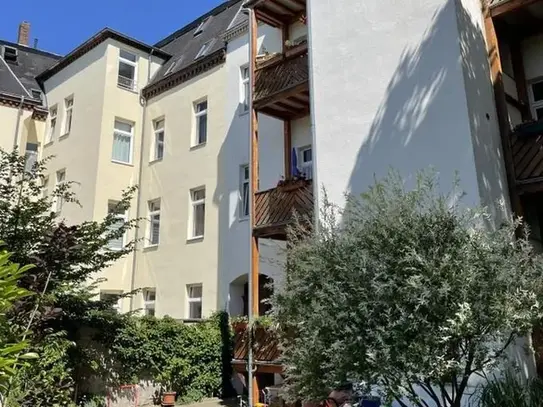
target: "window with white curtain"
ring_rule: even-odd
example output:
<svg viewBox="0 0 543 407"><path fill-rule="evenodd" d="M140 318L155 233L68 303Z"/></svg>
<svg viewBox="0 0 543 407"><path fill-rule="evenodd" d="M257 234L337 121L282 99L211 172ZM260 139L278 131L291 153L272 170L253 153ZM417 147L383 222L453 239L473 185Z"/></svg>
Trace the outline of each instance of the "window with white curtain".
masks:
<svg viewBox="0 0 543 407"><path fill-rule="evenodd" d="M205 199L206 195L205 188L200 188L191 191L191 221L192 225L191 230L191 234L190 238L196 239L204 237L205 227Z"/></svg>
<svg viewBox="0 0 543 407"><path fill-rule="evenodd" d="M164 118L159 120L155 120L153 124L154 128L154 141L152 161L162 160L164 153L165 128L165 122Z"/></svg>
<svg viewBox="0 0 543 407"><path fill-rule="evenodd" d="M50 121L49 130L47 134L47 138L46 143L52 142L53 140L57 122L57 115L58 109L56 105L50 108Z"/></svg>
<svg viewBox="0 0 543 407"><path fill-rule="evenodd" d="M149 221L148 242L148 246L154 246L159 244L160 226L160 209L161 207L159 198L148 202L148 217Z"/></svg>
<svg viewBox="0 0 543 407"><path fill-rule="evenodd" d="M36 143L26 143L25 160L25 169L27 172L31 172L34 168L34 167L38 160L38 144Z"/></svg>
<svg viewBox="0 0 543 407"><path fill-rule="evenodd" d="M133 132L133 125L128 122L120 120L115 120L113 140L112 161L127 164L131 164L132 160Z"/></svg>
<svg viewBox="0 0 543 407"><path fill-rule="evenodd" d="M187 317L190 319L202 319L202 284L187 285L187 309L188 307Z"/></svg>
<svg viewBox="0 0 543 407"><path fill-rule="evenodd" d="M109 227L111 232L116 232L120 230L124 225L127 219L126 213L125 211L121 211L117 208L118 202L110 201L108 204L108 213L113 215L115 219L113 224ZM124 248L125 240L125 235L123 234L115 238L109 240L108 245L109 250L121 250Z"/></svg>
<svg viewBox="0 0 543 407"><path fill-rule="evenodd" d="M148 316L155 316L156 293L156 290L153 288L148 288L143 291L144 301L144 314Z"/></svg>
<svg viewBox="0 0 543 407"><path fill-rule="evenodd" d="M306 146L299 149L298 152L299 157L298 159L300 172L305 175L306 179L312 179L313 174L312 151L312 146Z"/></svg>
<svg viewBox="0 0 543 407"><path fill-rule="evenodd" d="M136 86L137 56L127 51L121 49L119 55L118 80L118 86L125 89L134 90Z"/></svg>
<svg viewBox="0 0 543 407"><path fill-rule="evenodd" d="M73 96L71 96L65 99L65 111L63 135L68 135L70 132L72 127L73 111L74 100Z"/></svg>
<svg viewBox="0 0 543 407"><path fill-rule="evenodd" d="M203 144L207 142L207 118L208 104L207 100L195 103L194 107L195 113L195 125L196 123L194 146Z"/></svg>
<svg viewBox="0 0 543 407"><path fill-rule="evenodd" d="M66 180L66 170L64 169L62 170L57 171L56 176L56 186L62 185ZM60 213L63 207L64 202L64 198L61 196L56 196L55 199L55 212Z"/></svg>

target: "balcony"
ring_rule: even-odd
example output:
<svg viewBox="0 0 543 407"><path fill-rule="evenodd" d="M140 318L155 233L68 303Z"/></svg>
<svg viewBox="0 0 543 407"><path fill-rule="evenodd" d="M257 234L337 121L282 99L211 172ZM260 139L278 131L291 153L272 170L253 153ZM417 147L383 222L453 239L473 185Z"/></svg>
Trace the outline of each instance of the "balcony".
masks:
<svg viewBox="0 0 543 407"><path fill-rule="evenodd" d="M520 125L513 131L511 139L511 147L513 159L513 164L516 184L522 192L527 192L535 188L541 190L543 183L543 120L535 122L531 122Z"/></svg>
<svg viewBox="0 0 543 407"><path fill-rule="evenodd" d="M254 105L255 109L270 116L285 120L292 120L309 115L309 69L307 47L307 41L289 48L285 53L274 56L257 64L255 83Z"/></svg>
<svg viewBox="0 0 543 407"><path fill-rule="evenodd" d="M249 0L246 4L247 7L252 8L255 12L257 19L267 24L278 28L286 25L288 26L305 15L307 6L307 0Z"/></svg>
<svg viewBox="0 0 543 407"><path fill-rule="evenodd" d="M254 362L258 367L258 371L262 373L281 373L282 367L278 361L280 354L278 345L278 341L273 329L260 326L256 326L253 330L253 354ZM234 334L233 345L233 366L236 371L241 372L246 371L246 366L248 358L249 346L248 336L249 334L249 329L246 322L233 323Z"/></svg>
<svg viewBox="0 0 543 407"><path fill-rule="evenodd" d="M297 181L290 181L280 186L264 191L259 192L255 194L255 225L253 229L253 235L257 237L274 239L279 240L286 240L287 236L287 227L294 221L296 215L303 221L312 222L314 209L313 188L312 181L308 180L299 180Z"/></svg>

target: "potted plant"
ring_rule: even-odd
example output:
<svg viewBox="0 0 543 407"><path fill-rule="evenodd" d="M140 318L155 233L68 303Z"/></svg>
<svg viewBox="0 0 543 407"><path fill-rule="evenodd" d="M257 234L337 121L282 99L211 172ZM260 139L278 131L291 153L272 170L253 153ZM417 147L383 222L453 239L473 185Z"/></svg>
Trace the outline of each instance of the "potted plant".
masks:
<svg viewBox="0 0 543 407"><path fill-rule="evenodd" d="M303 187L307 185L308 181L305 175L302 173L286 179L281 178L277 185L278 190L285 192L290 192Z"/></svg>
<svg viewBox="0 0 543 407"><path fill-rule="evenodd" d="M190 366L188 364L186 360L179 358L172 358L169 362L162 370L158 376L157 379L161 386L161 406L174 406L177 396L177 391L181 389L186 379L189 375Z"/></svg>

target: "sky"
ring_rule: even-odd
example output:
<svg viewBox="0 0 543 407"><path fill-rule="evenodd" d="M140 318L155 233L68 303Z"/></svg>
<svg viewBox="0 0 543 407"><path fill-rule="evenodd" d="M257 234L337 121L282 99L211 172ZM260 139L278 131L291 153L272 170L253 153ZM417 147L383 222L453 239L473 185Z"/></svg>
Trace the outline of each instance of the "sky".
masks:
<svg viewBox="0 0 543 407"><path fill-rule="evenodd" d="M30 44L33 45L34 38L38 38L38 49L65 55L100 30L106 26L139 40L152 45L223 2L226 0L60 0L46 1L30 0L20 1L0 0L2 11L2 18L0 24L0 39L16 42L19 23L24 20L31 23Z"/></svg>

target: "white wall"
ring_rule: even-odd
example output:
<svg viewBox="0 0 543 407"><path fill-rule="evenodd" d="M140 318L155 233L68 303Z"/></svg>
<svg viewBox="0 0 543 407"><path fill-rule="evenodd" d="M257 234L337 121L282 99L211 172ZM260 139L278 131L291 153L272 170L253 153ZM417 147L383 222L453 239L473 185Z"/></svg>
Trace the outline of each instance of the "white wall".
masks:
<svg viewBox="0 0 543 407"><path fill-rule="evenodd" d="M249 60L248 33L231 40L228 46L226 62L227 90L228 98L225 111L225 119L228 124L226 137L218 155L219 172L222 178L218 183L217 191L213 199L215 204L219 206L219 254L218 307L227 309L230 283L237 279L241 280L249 272L250 260L250 232L248 219L240 219L240 167L249 163L249 114L244 114L241 110L241 77L240 68L247 65ZM260 174L260 190L268 189L276 185L284 171L283 160L283 122L264 115L259 115ZM279 243L260 239L261 260L260 265L260 272L273 278L277 281L280 277L281 271L277 264ZM260 25L259 30L258 46L272 52L281 49L280 32L268 26ZM240 311L238 299L233 299L232 311ZM231 296L239 295L241 291L234 289Z"/></svg>

